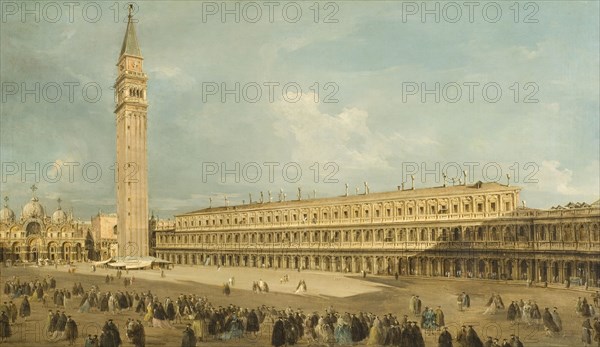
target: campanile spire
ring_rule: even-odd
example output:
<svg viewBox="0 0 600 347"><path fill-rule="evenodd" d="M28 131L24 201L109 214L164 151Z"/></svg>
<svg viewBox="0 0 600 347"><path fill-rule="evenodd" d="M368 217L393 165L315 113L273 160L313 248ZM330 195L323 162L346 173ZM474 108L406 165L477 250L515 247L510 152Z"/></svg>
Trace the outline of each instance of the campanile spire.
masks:
<svg viewBox="0 0 600 347"><path fill-rule="evenodd" d="M116 103L115 113L116 119L117 196L117 236L119 248L119 256L149 256L148 227L147 143L147 76L143 70L143 59L136 34L132 11L132 5L130 5L128 20L126 31L117 65L118 69L118 75L115 83Z"/></svg>

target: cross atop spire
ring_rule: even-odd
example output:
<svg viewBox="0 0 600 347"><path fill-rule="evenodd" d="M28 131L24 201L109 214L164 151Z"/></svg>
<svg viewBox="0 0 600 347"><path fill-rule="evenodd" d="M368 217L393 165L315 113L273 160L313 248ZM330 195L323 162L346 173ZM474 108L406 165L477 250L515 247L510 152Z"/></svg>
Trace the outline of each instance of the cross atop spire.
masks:
<svg viewBox="0 0 600 347"><path fill-rule="evenodd" d="M62 201L63 200L59 197L57 200L58 204L58 209L61 209L61 205L60 205Z"/></svg>
<svg viewBox="0 0 600 347"><path fill-rule="evenodd" d="M34 183L30 188L32 192L32 195L36 196L35 195L35 191L38 189L36 185Z"/></svg>
<svg viewBox="0 0 600 347"><path fill-rule="evenodd" d="M141 50L140 50L134 25L132 10L133 12L133 4L130 4L129 7L128 22L126 32L122 46L120 56L127 55L139 57L142 57Z"/></svg>
<svg viewBox="0 0 600 347"><path fill-rule="evenodd" d="M3 199L5 203L4 207L8 207L8 205L9 197L7 196L5 196L4 199Z"/></svg>

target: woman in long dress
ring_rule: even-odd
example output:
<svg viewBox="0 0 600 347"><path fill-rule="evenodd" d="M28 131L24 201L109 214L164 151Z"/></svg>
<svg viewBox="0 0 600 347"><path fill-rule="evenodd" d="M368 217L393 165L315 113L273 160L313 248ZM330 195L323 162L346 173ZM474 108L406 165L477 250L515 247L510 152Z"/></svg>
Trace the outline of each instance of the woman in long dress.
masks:
<svg viewBox="0 0 600 347"><path fill-rule="evenodd" d="M164 328L173 328L167 319L167 315L163 306L162 307L162 303L158 303L157 305L156 303L153 309L154 311L154 316L152 320L152 323L153 327Z"/></svg>
<svg viewBox="0 0 600 347"><path fill-rule="evenodd" d="M492 302L488 307L483 314L486 315L495 315L497 312L497 307L495 302Z"/></svg>
<svg viewBox="0 0 600 347"><path fill-rule="evenodd" d="M334 332L336 343L339 345L350 345L352 344L352 340L350 327L348 323L341 317L339 317L335 328L335 334Z"/></svg>
<svg viewBox="0 0 600 347"><path fill-rule="evenodd" d="M326 343L335 342L335 339L334 334L329 325L324 323L324 319L323 318L319 318L317 326L315 330L321 341L321 342Z"/></svg>
<svg viewBox="0 0 600 347"><path fill-rule="evenodd" d="M199 311L194 315L194 318L192 324L192 328L194 332L196 337L198 341L203 341L205 336L207 335L207 326L205 321L206 317L204 313L205 312Z"/></svg>
<svg viewBox="0 0 600 347"><path fill-rule="evenodd" d="M221 335L220 339L223 340L230 340L236 338L241 338L243 335L243 328L241 322L234 313L231 320L226 328L227 330L222 334Z"/></svg>
<svg viewBox="0 0 600 347"><path fill-rule="evenodd" d="M150 327L151 325L152 327L152 322L154 314L153 306L150 302L147 306L147 312L144 317L144 321L148 322Z"/></svg>
<svg viewBox="0 0 600 347"><path fill-rule="evenodd" d="M383 338L381 323L378 318L376 318L370 330L369 337L367 344L369 346L377 346L381 345Z"/></svg>
<svg viewBox="0 0 600 347"><path fill-rule="evenodd" d="M90 307L89 298L85 298L83 304L81 305L79 309L79 313L89 313Z"/></svg>

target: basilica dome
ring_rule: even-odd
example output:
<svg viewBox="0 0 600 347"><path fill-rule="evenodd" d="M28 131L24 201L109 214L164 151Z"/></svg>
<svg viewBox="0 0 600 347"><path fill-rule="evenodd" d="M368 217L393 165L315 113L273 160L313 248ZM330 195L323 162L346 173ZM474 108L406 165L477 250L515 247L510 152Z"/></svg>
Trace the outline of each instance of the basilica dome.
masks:
<svg viewBox="0 0 600 347"><path fill-rule="evenodd" d="M10 223L14 221L15 217L15 215L13 211L6 205L4 205L4 206L0 211L0 222Z"/></svg>
<svg viewBox="0 0 600 347"><path fill-rule="evenodd" d="M67 214L62 210L60 206L59 206L52 216L52 223L55 224L60 224L64 223L67 219Z"/></svg>
<svg viewBox="0 0 600 347"><path fill-rule="evenodd" d="M38 197L33 197L23 208L22 213L22 217L26 219L33 218L42 218L45 216L43 207L42 206L37 198Z"/></svg>

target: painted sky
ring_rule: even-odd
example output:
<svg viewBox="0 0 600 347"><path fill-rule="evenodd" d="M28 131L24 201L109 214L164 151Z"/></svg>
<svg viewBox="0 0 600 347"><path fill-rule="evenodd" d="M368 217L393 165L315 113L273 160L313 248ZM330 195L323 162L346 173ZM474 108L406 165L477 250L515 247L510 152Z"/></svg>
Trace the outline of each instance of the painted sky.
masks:
<svg viewBox="0 0 600 347"><path fill-rule="evenodd" d="M457 169L468 170L469 180L497 180L523 186L522 197L529 207L545 208L571 201L595 202L600 194L599 9L598 1L479 2L472 10L461 3L429 2L424 9L418 2L356 1L322 3L302 2L245 3L229 2L224 9L219 2L151 1L135 3L136 28L148 77L149 208L162 218L208 206L211 197L213 206L241 203L260 199L260 192L276 201L281 188L293 200L301 186L303 198L342 195L348 182L350 193L363 192L366 180L371 192L393 190L415 173L415 187L442 186L442 170L445 166L448 176L458 178ZM73 208L75 215L85 220L99 211L115 212L114 162L115 158L115 123L112 85L117 74L116 65L126 26L126 2L77 3L72 10L61 2L56 9L44 2L16 3L2 2L0 70L2 85L0 136L2 175L0 194L10 196L10 206L17 211L32 196L29 187L36 182L40 199L51 212L61 196L63 208ZM205 94L209 87L234 89L239 82L239 103L233 94ZM293 86L301 86L302 96L295 95ZM269 100L269 85L273 85L273 101ZM287 83L290 87L284 99L282 89ZM69 85L73 86L73 100L69 100ZM440 96L436 103L436 82ZM229 173L222 177L223 165ZM423 88L434 91L423 95Z"/></svg>

